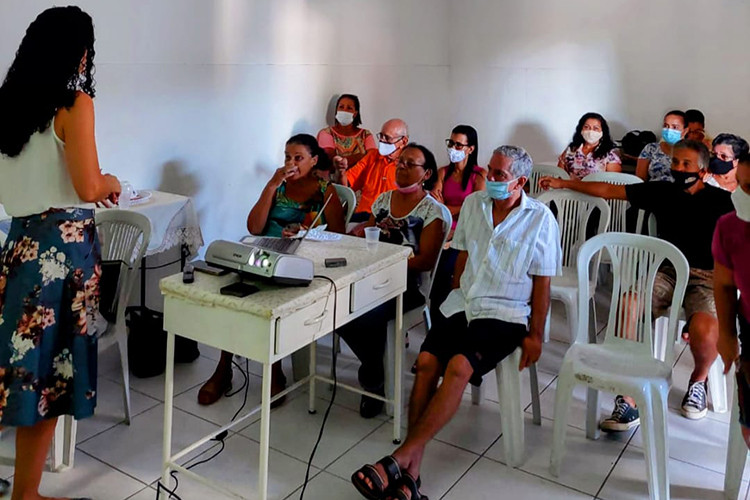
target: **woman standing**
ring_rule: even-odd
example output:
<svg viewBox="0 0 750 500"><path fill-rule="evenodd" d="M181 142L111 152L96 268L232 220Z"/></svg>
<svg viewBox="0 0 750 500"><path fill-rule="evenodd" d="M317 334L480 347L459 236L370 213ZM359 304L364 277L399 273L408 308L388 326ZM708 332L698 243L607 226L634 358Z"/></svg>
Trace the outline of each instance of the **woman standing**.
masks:
<svg viewBox="0 0 750 500"><path fill-rule="evenodd" d="M339 157L347 159L348 168L353 167L370 149L377 149L377 145L373 135L369 130L360 127L362 121L360 113L360 102L357 96L352 94L342 94L338 99L336 104L335 125L320 130L317 136L318 143L330 158Z"/></svg>
<svg viewBox="0 0 750 500"><path fill-rule="evenodd" d="M563 153L559 156L558 166L566 171L572 179L580 180L591 173L604 171L621 172L621 159L615 150L616 146L610 135L609 127L603 116L597 113L586 113L580 118L571 142Z"/></svg>
<svg viewBox="0 0 750 500"><path fill-rule="evenodd" d="M638 159L636 170L636 175L645 181L667 181L672 182L671 167L672 147L679 141L684 138L687 131L687 119L684 111L674 110L667 113L664 117L662 133L662 141L649 144L644 147Z"/></svg>
<svg viewBox="0 0 750 500"><path fill-rule="evenodd" d="M77 208L83 202L117 201L121 186L116 177L100 173L94 136L93 79L94 35L91 17L76 7L48 8L29 26L0 90L0 202L14 219L0 258L0 425L17 427L13 499L39 498L38 489L43 468L58 416L71 414L78 420L92 415L96 404L96 374L97 340L91 323L99 302L100 251L92 209Z"/></svg>

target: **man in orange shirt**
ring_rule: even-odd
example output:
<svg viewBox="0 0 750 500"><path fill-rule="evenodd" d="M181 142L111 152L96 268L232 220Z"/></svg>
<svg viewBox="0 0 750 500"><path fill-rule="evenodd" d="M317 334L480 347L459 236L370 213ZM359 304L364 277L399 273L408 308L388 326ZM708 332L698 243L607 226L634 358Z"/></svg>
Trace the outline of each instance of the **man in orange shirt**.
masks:
<svg viewBox="0 0 750 500"><path fill-rule="evenodd" d="M355 192L361 191L360 200L351 221L356 222L363 222L369 220L372 205L380 194L396 189L395 176L396 163L404 147L409 143L408 130L407 124L402 119L390 119L383 124L381 131L377 136L379 142L377 151L371 150L349 170L347 160L339 156L333 158L334 164L341 174L341 183L352 188Z"/></svg>

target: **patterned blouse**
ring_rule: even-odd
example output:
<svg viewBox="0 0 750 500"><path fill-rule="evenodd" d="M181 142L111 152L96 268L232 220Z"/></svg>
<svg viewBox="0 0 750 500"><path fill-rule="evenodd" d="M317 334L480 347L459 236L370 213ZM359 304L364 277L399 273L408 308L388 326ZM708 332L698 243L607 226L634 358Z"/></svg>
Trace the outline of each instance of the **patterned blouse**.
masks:
<svg viewBox="0 0 750 500"><path fill-rule="evenodd" d="M621 159L614 149L602 158L598 159L594 157L593 151L587 154L583 153L582 144L574 152L569 146L565 151L562 158L565 171L574 179L580 180L592 173L606 171L606 166L611 163L621 164Z"/></svg>
<svg viewBox="0 0 750 500"><path fill-rule="evenodd" d="M645 146L638 159L646 159L650 161L648 172L648 181L673 181L671 174L671 157L663 152L658 141Z"/></svg>
<svg viewBox="0 0 750 500"><path fill-rule="evenodd" d="M264 230L264 235L274 237L281 237L283 228L290 224L296 223L308 226L312 223L323 204L325 197L325 193L330 183L322 179L318 181L319 188L310 199L301 203L291 199L286 194L286 182L277 189L273 205L268 215L266 226ZM323 214L320 223L324 223L325 216Z"/></svg>
<svg viewBox="0 0 750 500"><path fill-rule="evenodd" d="M374 137L371 132L365 129L360 129L356 135L350 136L339 135L332 127L328 127L321 130L318 134L317 139L320 147L324 149L331 148L335 149L336 154L346 158L353 155L364 155L369 149L378 149Z"/></svg>

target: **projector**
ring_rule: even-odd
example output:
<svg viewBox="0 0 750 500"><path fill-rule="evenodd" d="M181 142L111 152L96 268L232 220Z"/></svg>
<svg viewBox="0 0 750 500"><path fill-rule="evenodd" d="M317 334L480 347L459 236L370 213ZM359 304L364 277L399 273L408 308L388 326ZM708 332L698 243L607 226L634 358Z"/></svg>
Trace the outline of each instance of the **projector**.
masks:
<svg viewBox="0 0 750 500"><path fill-rule="evenodd" d="M294 255L284 254L249 243L242 243L223 240L216 240L209 245L205 255L205 260L207 264L238 273L243 277L254 278L263 278L278 284L297 286L307 286L312 281L314 273L314 266L311 260Z"/></svg>

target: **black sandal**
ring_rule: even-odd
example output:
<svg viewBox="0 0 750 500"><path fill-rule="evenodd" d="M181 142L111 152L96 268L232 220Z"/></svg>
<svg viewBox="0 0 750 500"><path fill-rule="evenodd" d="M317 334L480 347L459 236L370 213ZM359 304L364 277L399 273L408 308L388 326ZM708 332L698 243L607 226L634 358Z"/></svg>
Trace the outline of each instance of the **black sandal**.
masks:
<svg viewBox="0 0 750 500"><path fill-rule="evenodd" d="M389 455L376 462L384 468L388 482L387 486L374 465L367 464L352 474L351 481L360 494L369 500L379 500L383 499L386 492L388 490L401 479L402 475L400 467L398 463L393 457ZM367 485L366 480L369 480L372 486ZM359 478L360 473L365 477Z"/></svg>
<svg viewBox="0 0 750 500"><path fill-rule="evenodd" d="M421 481L420 482L418 477L416 481L409 473L404 473L400 480L396 483L394 487L390 490L395 500L429 500L426 495L422 495L419 490ZM408 498L401 486L406 486L410 493Z"/></svg>

